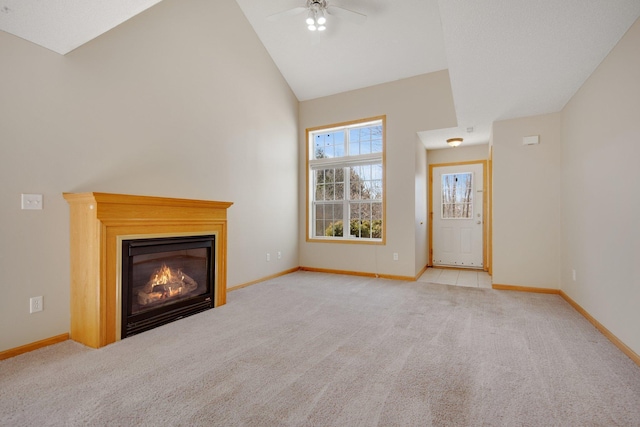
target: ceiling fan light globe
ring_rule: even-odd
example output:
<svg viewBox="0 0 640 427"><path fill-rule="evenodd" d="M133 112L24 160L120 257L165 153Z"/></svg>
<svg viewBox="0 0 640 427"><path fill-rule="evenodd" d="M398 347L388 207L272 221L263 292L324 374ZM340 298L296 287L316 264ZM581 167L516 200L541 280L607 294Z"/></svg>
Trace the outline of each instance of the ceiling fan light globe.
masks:
<svg viewBox="0 0 640 427"><path fill-rule="evenodd" d="M314 25L309 25L308 28L310 31L316 31L317 29L318 28Z"/></svg>
<svg viewBox="0 0 640 427"><path fill-rule="evenodd" d="M305 21L307 25L309 25L310 26L315 24L315 22L314 18L310 16L311 17L307 17L306 21Z"/></svg>
<svg viewBox="0 0 640 427"><path fill-rule="evenodd" d="M322 25L321 24L318 28L318 31L322 31L326 30L326 26Z"/></svg>
<svg viewBox="0 0 640 427"><path fill-rule="evenodd" d="M324 25L326 22L326 18L322 12L323 11L319 11L318 14L317 19L316 21L318 25Z"/></svg>

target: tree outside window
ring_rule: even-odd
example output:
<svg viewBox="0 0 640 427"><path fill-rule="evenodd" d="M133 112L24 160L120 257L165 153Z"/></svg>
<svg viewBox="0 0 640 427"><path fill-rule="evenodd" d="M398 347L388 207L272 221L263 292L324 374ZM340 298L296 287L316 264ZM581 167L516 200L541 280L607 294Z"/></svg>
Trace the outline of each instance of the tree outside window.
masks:
<svg viewBox="0 0 640 427"><path fill-rule="evenodd" d="M472 185L473 175L470 171L465 173L443 174L441 178L442 209L441 214L441 219L469 219L473 217L473 204Z"/></svg>

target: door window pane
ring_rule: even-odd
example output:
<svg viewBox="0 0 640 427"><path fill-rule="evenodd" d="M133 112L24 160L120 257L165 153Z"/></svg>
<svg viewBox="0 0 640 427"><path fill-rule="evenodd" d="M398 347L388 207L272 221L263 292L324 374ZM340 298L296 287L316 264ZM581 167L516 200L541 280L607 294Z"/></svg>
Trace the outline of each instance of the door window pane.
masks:
<svg viewBox="0 0 640 427"><path fill-rule="evenodd" d="M441 215L441 219L469 219L473 218L473 174L470 172L462 172L464 173L444 174L441 177L441 191L442 195L441 206L442 204Z"/></svg>

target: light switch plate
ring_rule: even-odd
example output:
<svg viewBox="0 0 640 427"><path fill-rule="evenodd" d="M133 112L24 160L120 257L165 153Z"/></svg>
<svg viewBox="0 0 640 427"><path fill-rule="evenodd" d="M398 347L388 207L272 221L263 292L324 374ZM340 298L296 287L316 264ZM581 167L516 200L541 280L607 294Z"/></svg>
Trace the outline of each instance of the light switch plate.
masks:
<svg viewBox="0 0 640 427"><path fill-rule="evenodd" d="M21 194L21 209L26 210L43 210L43 194Z"/></svg>

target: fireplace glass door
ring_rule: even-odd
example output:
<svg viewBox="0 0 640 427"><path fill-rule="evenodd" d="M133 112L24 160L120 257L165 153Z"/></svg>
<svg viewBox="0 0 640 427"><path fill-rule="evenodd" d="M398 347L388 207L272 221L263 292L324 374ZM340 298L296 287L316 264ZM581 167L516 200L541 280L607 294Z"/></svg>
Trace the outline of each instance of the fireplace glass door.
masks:
<svg viewBox="0 0 640 427"><path fill-rule="evenodd" d="M129 336L213 307L214 279L215 236L204 236L125 240L122 244L122 321L121 338Z"/></svg>

